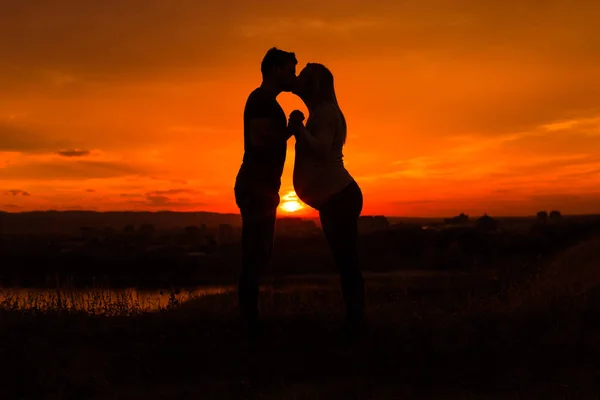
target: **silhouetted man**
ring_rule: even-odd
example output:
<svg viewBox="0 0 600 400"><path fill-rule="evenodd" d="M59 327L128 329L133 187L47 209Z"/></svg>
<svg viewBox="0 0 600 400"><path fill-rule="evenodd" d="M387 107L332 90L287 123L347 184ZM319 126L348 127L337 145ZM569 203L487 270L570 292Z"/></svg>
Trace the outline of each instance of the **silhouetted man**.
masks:
<svg viewBox="0 0 600 400"><path fill-rule="evenodd" d="M279 192L286 155L287 141L292 134L288 133L286 115L275 98L282 92L291 90L296 80L296 69L297 61L294 53L272 48L266 53L261 64L262 84L249 95L244 109L244 154L243 161L237 176L234 190L237 204L242 215L242 271L239 283L239 305L242 318L250 334L256 333L258 326L258 308L259 274L271 258L277 208L280 202Z"/></svg>

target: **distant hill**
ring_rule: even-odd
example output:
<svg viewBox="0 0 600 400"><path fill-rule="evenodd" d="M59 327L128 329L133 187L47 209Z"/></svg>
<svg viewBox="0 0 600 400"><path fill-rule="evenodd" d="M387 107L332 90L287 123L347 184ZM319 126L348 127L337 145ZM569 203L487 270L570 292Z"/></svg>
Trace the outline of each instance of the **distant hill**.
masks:
<svg viewBox="0 0 600 400"><path fill-rule="evenodd" d="M138 227L143 224L152 224L158 229L169 229L182 228L186 226L204 224L209 227L216 227L221 224L229 224L235 227L241 227L241 216L237 214L225 214L210 212L184 212L162 211L157 212L133 211L110 211L106 212L86 211L51 211L38 211L11 213L0 211L0 234L45 233L74 233L84 226L99 229L110 227L117 229L122 229L129 224ZM391 224L402 223L419 225L423 226L431 224L443 223L443 218L397 217L386 217ZM504 223L529 223L534 220L534 216L528 217L499 217L498 220ZM573 215L565 216L566 220L583 222L593 220L600 220L600 215ZM320 226L319 218L305 218L313 220Z"/></svg>
<svg viewBox="0 0 600 400"><path fill-rule="evenodd" d="M443 218L427 217L386 217L391 224L396 224L400 223L403 224L426 225L434 224L439 223L443 223Z"/></svg>
<svg viewBox="0 0 600 400"><path fill-rule="evenodd" d="M573 297L578 294L594 292L596 304L600 306L600 275L597 270L600 265L600 253L598 249L600 245L600 236L594 236L579 243L557 254L541 266L538 278L533 283L531 288L527 287L520 294L520 298L534 298L547 301L555 296L562 296Z"/></svg>
<svg viewBox="0 0 600 400"><path fill-rule="evenodd" d="M210 227L215 227L221 224L230 224L234 226L241 226L241 216L236 214L224 214L208 212L173 212L169 211L151 212L113 212L77 211L34 211L32 212L10 213L0 212L0 233L4 234L27 233L74 233L84 226L100 229L111 227L115 229L121 229L128 225L139 226L146 223L152 224L158 229L168 229L179 228L191 225L199 225L204 224Z"/></svg>

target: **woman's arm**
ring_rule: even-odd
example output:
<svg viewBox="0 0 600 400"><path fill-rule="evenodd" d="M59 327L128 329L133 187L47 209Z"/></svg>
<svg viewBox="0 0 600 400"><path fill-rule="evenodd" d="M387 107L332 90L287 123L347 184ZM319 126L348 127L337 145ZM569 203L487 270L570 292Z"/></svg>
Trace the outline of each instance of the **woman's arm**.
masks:
<svg viewBox="0 0 600 400"><path fill-rule="evenodd" d="M315 155L322 158L327 156L331 150L336 132L338 115L336 109L332 106L325 106L316 111L312 118L313 131L309 131L301 122L296 129L296 139L308 145Z"/></svg>

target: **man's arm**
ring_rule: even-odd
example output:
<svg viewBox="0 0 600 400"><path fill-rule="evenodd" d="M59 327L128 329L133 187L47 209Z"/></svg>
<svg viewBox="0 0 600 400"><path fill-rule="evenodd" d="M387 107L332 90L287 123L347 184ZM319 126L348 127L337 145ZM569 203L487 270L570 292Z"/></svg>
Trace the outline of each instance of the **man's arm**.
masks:
<svg viewBox="0 0 600 400"><path fill-rule="evenodd" d="M271 119L262 117L258 117L256 118L252 118L249 122L249 137L251 142L253 146L258 148L265 147L270 143L277 140L278 138L281 139L280 137L274 128L274 125Z"/></svg>
<svg viewBox="0 0 600 400"><path fill-rule="evenodd" d="M253 146L259 148L267 146L275 142L286 141L289 137L287 130L280 132L280 128L278 129L276 124L273 120L274 113L273 106L270 102L260 98L254 98L247 103L245 114L250 117L248 121L248 128L249 138Z"/></svg>

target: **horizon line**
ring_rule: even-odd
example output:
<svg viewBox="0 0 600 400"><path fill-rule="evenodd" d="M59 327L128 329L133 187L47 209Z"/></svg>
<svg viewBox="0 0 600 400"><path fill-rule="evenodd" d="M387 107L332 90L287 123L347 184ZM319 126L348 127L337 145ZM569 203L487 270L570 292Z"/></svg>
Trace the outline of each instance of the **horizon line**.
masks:
<svg viewBox="0 0 600 400"><path fill-rule="evenodd" d="M55 212L78 212L101 213L186 213L200 213L215 214L233 216L242 216L238 213L227 213L211 211L187 211L165 210L107 210L103 211L93 210L79 210L75 209L63 210L48 209L46 210L10 211L0 210L0 213L13 214ZM450 216L417 216L397 215L375 214L365 214L360 216L383 216L387 218L401 218L424 219L438 219L451 218L461 214ZM532 214L512 215L504 215L496 216L496 218L514 218L535 217L536 213ZM277 218L285 218L318 219L318 216L312 217L277 214ZM561 212L561 216L568 216L572 217L583 216L600 216L600 213L582 214L566 214ZM477 214L478 217L486 215L493 217L495 217L487 212L480 215ZM471 215L463 212L467 216L471 217ZM542 211L549 211L547 210L539 210Z"/></svg>

